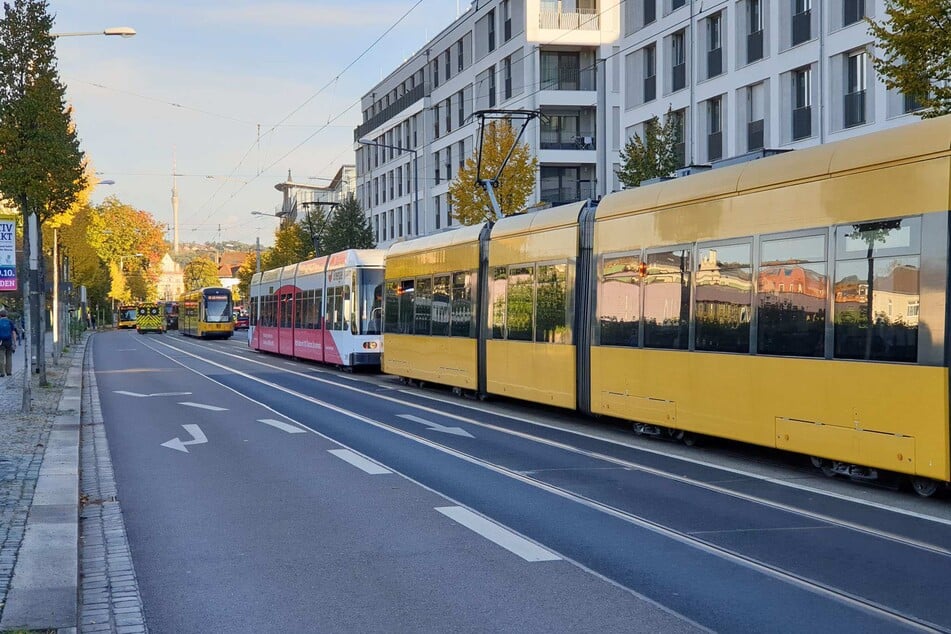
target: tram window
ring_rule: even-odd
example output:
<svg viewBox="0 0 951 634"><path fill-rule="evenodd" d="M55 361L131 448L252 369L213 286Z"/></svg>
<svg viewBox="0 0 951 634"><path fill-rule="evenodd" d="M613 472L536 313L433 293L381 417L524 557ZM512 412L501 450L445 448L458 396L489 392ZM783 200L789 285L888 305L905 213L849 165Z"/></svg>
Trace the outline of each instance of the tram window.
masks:
<svg viewBox="0 0 951 634"><path fill-rule="evenodd" d="M280 328L289 328L292 326L293 308L293 295L289 294L286 294L281 297L280 318Z"/></svg>
<svg viewBox="0 0 951 634"><path fill-rule="evenodd" d="M623 255L614 257L606 257L602 263L599 290L598 314L600 345L630 346L639 346L638 334L640 315L640 288L642 263L640 255Z"/></svg>
<svg viewBox="0 0 951 634"><path fill-rule="evenodd" d="M827 293L826 234L761 240L760 263L757 278L757 353L762 354L812 357L824 357Z"/></svg>
<svg viewBox="0 0 951 634"><path fill-rule="evenodd" d="M920 260L918 256L871 258L864 260L837 261L834 293L835 301L834 350L836 358L857 359L913 363L917 361L918 320Z"/></svg>
<svg viewBox="0 0 951 634"><path fill-rule="evenodd" d="M294 314L294 327L298 329L303 328L303 316L305 305L305 301L306 291L297 291L295 295Z"/></svg>
<svg viewBox="0 0 951 634"><path fill-rule="evenodd" d="M852 259L865 259L891 255L920 255L921 218L917 217L887 220L838 227L836 231L837 247L836 256L837 260Z"/></svg>
<svg viewBox="0 0 951 634"><path fill-rule="evenodd" d="M508 274L506 309L506 340L532 341L533 335L534 273L534 265L511 267Z"/></svg>
<svg viewBox="0 0 951 634"><path fill-rule="evenodd" d="M493 278L489 289L492 305L491 315L492 322L491 326L493 339L505 339L506 303L508 270L504 267L498 267L493 272Z"/></svg>
<svg viewBox="0 0 951 634"><path fill-rule="evenodd" d="M399 283L395 281L388 281L385 283L384 296L384 333L392 333L397 334L401 332L399 327L400 321L400 304Z"/></svg>
<svg viewBox="0 0 951 634"><path fill-rule="evenodd" d="M470 279L476 279L469 273L459 272L452 275L451 322L451 336L476 337L475 324Z"/></svg>
<svg viewBox="0 0 951 634"><path fill-rule="evenodd" d="M414 321L413 330L414 334L423 335L429 335L430 331L432 308L432 283L432 278L427 277L416 279L415 295L414 300Z"/></svg>
<svg viewBox="0 0 951 634"><path fill-rule="evenodd" d="M411 279L409 280L404 280L400 283L399 294L399 331L405 334L413 334L414 309L415 297L415 281Z"/></svg>
<svg viewBox="0 0 951 634"><path fill-rule="evenodd" d="M568 309L567 264L554 264L552 265L538 265L537 276L535 331L535 342L566 344L571 344L571 331L567 315Z"/></svg>
<svg viewBox="0 0 951 634"><path fill-rule="evenodd" d="M749 353L749 344L751 313L752 272L751 261L751 243L733 245L699 246L698 259L695 286L695 348L699 350L740 353Z"/></svg>
<svg viewBox="0 0 951 634"><path fill-rule="evenodd" d="M436 275L433 281L432 309L431 316L432 321L431 332L433 336L448 336L450 333L450 275Z"/></svg>
<svg viewBox="0 0 951 634"><path fill-rule="evenodd" d="M688 349L689 320L691 261L691 251L686 248L647 254L646 262L647 269L644 281L644 344L648 347L659 348Z"/></svg>

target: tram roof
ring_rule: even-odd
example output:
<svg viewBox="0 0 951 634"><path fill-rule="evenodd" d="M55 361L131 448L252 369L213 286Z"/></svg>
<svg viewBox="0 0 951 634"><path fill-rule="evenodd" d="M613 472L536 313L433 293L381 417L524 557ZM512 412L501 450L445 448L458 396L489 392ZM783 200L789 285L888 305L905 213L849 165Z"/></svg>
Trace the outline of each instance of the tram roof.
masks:
<svg viewBox="0 0 951 634"><path fill-rule="evenodd" d="M660 208L701 200L734 196L744 192L827 178L839 173L948 152L951 147L951 114L845 140L825 144L654 184L610 194L599 203L596 214L597 219L647 212Z"/></svg>
<svg viewBox="0 0 951 634"><path fill-rule="evenodd" d="M571 225L577 226L579 216L581 212L587 205L587 201L580 201L535 212L506 217L498 221L492 229L492 239L525 233L543 231Z"/></svg>
<svg viewBox="0 0 951 634"><path fill-rule="evenodd" d="M327 266L327 270L359 266L383 266L385 258L386 251L382 249L350 249L341 252L335 253L329 256L329 260Z"/></svg>
<svg viewBox="0 0 951 634"><path fill-rule="evenodd" d="M465 226L451 230L393 244L386 253L387 257L444 249L449 247L472 242L478 242L484 223L479 225Z"/></svg>

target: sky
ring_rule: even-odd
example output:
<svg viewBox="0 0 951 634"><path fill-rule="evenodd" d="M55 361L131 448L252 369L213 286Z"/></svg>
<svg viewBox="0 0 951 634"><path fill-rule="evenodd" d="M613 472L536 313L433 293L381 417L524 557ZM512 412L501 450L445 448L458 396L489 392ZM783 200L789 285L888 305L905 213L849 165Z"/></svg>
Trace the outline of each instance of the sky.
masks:
<svg viewBox="0 0 951 634"><path fill-rule="evenodd" d="M273 188L291 173L294 181L325 186L342 164L354 162L353 129L362 120L359 98L452 21L469 0L205 0L48 0L55 22L53 33L98 32L111 27L130 26L138 33L132 38L98 36L57 38L58 65L84 150L102 182L93 193L94 204L113 194L123 202L151 213L159 223L172 224L171 194L174 157L179 191L179 238L181 242L244 241L272 245L277 218L251 216L252 210L273 213L281 204L281 193ZM350 68L343 71L395 23L396 27Z"/></svg>

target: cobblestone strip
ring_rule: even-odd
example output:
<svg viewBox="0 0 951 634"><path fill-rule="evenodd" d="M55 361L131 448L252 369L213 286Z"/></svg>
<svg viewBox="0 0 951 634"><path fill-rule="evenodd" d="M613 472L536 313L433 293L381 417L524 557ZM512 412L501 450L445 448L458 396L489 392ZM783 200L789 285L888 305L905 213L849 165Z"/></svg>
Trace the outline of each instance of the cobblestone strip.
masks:
<svg viewBox="0 0 951 634"><path fill-rule="evenodd" d="M143 634L147 632L142 601L139 592L117 492L109 449L102 417L91 351L85 358L82 407L81 452L81 480L82 504L80 522L80 613L79 633L112 632L119 634Z"/></svg>
<svg viewBox="0 0 951 634"><path fill-rule="evenodd" d="M33 387L33 413L21 414L23 370L17 370L12 377L0 378L0 618L3 615L16 561L25 533L26 525L47 443L55 419L59 392L66 374L50 364L47 371L52 388Z"/></svg>

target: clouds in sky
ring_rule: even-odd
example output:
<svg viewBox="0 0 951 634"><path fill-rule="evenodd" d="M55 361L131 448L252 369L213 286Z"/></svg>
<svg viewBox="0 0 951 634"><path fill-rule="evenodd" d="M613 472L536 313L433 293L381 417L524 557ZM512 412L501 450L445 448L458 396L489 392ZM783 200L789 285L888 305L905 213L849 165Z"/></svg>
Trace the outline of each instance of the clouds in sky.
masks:
<svg viewBox="0 0 951 634"><path fill-rule="evenodd" d="M178 160L181 240L237 239L252 243L259 230L263 244L270 244L275 223L249 214L252 210L272 212L282 198L273 187L291 172L297 182L310 176L331 177L344 162L353 162L353 128L362 118L356 106L285 159L277 160L351 105L457 15L452 0L426 0L347 74L331 80L417 1L407 0L290 1L246 0L49 0L58 31L94 31L113 26L131 26L139 32L135 38L93 37L62 38L56 43L60 67L85 151L104 179L116 180L116 185L99 187L94 201L111 194L154 215L161 222L171 223L171 174L173 150ZM277 129L270 129L329 82L330 86Z"/></svg>

